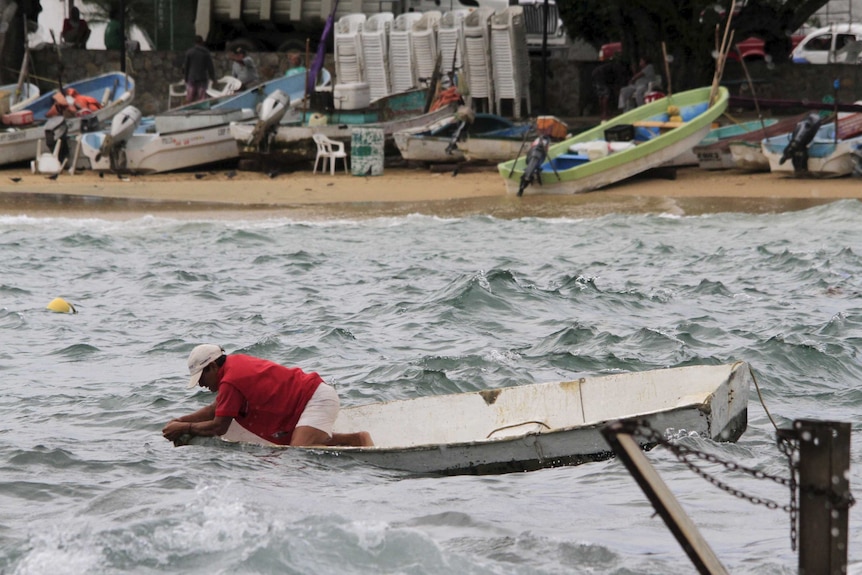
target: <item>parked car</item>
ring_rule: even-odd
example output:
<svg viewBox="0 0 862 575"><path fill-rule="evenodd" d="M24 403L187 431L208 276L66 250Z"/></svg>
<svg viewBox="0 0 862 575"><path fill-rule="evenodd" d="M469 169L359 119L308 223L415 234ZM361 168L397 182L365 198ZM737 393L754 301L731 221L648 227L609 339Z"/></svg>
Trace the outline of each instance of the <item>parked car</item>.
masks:
<svg viewBox="0 0 862 575"><path fill-rule="evenodd" d="M862 49L862 23L842 23L819 28L806 36L794 49L791 54L792 61L796 63L822 64L833 63L862 63L860 56Z"/></svg>

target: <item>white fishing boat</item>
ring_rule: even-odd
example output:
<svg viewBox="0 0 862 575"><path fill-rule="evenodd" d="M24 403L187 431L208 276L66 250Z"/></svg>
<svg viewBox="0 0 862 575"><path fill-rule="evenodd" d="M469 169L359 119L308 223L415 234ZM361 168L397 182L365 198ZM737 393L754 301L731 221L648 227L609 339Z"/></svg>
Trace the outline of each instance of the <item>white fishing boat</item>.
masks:
<svg viewBox="0 0 862 575"><path fill-rule="evenodd" d="M327 112L307 111L301 121L283 122L278 126L270 140L270 151L278 153L280 160L287 162L314 158L316 149L312 136L320 134L331 140L350 144L355 130L382 130L385 141L391 141L395 131L421 126L452 116L456 108L454 102L423 114L428 90L418 89L389 95L360 108L335 110ZM253 126L248 123L233 123L230 127L241 153L257 153L261 151L252 141Z"/></svg>
<svg viewBox="0 0 862 575"><path fill-rule="evenodd" d="M3 94L8 94L8 104L0 103L0 110L7 111L15 111L23 108L30 103L36 100L40 95L40 89L35 84L29 83L11 84L0 86L0 97L4 97Z"/></svg>
<svg viewBox="0 0 862 575"><path fill-rule="evenodd" d="M764 128L729 138L727 142L727 152L730 156L730 167L744 171L757 172L769 172L769 161L763 153L761 143L763 139L787 133L791 131L807 114L803 114L780 119L776 122L767 124Z"/></svg>
<svg viewBox="0 0 862 575"><path fill-rule="evenodd" d="M484 137L496 142L505 140L520 146L532 128L532 124L516 124L505 118L495 114L473 113L469 108L465 111L460 109L453 115L424 126L400 130L393 134L394 141L401 155L405 160L432 163L462 162L466 159L462 147L468 139Z"/></svg>
<svg viewBox="0 0 862 575"><path fill-rule="evenodd" d="M291 102L299 105L305 94L305 75L282 76L243 92L205 105L203 110L193 104L147 118L141 118L140 112L133 107L118 115L110 130L84 134L80 139L81 151L89 160L91 169L101 171L148 173L158 173L191 168L238 158L238 150L229 128L230 122L249 122L255 134L262 138L268 129L274 127L288 111Z"/></svg>
<svg viewBox="0 0 862 575"><path fill-rule="evenodd" d="M854 169L853 152L862 141L862 113L840 113L836 121L821 125L816 113L812 113L808 118L802 120L792 132L764 139L762 143L762 152L769 162L770 172L794 174L798 176L825 177L838 177L850 175Z"/></svg>
<svg viewBox="0 0 862 575"><path fill-rule="evenodd" d="M716 89L702 88L675 94L672 99L664 98L640 106L609 121L561 142L546 147L538 142L525 156L498 165L498 171L504 179L508 193L520 196L525 193L536 194L567 194L587 192L604 187L669 163L689 151L708 134L713 122L723 113L728 104L729 94L725 87Z"/></svg>
<svg viewBox="0 0 862 575"><path fill-rule="evenodd" d="M212 445L223 441L245 443L349 457L375 466L418 473L451 474L483 474L511 472L582 463L612 456L600 430L607 422L637 418L669 436L696 434L705 439L735 442L747 428L748 393L753 377L748 363L738 362L725 365L694 366L581 378L570 381L521 385L448 395L431 396L342 408L335 424L334 432L369 431L374 447L324 447L302 448L277 446L245 430L234 422L221 440L210 438L185 438L193 444Z"/></svg>
<svg viewBox="0 0 862 575"><path fill-rule="evenodd" d="M84 130L97 129L100 123L111 118L131 102L134 96L134 81L124 73L113 72L63 85L62 94L56 90L42 95L28 104L4 116L0 126L0 165L31 161L39 155L41 147L45 147L45 124L57 110L65 106L57 106L63 102L67 103L65 112L61 111L52 117L64 117L64 133L70 136L80 133L83 125ZM78 103L89 99L95 102L88 110Z"/></svg>
<svg viewBox="0 0 862 575"><path fill-rule="evenodd" d="M714 128L710 131L704 139L693 148L699 168L710 170L730 169L735 167L735 163L729 148L731 142L768 137L767 127L776 124L779 120L772 118L761 121L752 121L731 124Z"/></svg>

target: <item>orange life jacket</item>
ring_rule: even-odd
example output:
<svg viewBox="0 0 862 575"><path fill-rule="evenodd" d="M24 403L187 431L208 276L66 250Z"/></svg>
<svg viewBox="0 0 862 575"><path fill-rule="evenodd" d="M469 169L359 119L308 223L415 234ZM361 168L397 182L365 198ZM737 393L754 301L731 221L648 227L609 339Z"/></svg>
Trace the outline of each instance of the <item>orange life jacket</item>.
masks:
<svg viewBox="0 0 862 575"><path fill-rule="evenodd" d="M52 117L60 115L67 117L86 115L99 110L102 107L98 100L90 96L80 94L73 88L68 88L63 96L58 90L53 96L54 103L46 114L46 117Z"/></svg>

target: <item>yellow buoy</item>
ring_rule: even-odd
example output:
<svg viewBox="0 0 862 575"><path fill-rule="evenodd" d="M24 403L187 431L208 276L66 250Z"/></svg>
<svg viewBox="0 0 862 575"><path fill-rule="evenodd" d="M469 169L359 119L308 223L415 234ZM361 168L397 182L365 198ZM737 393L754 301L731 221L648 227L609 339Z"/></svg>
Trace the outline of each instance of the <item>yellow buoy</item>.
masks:
<svg viewBox="0 0 862 575"><path fill-rule="evenodd" d="M59 313L70 313L74 314L78 312L77 311L74 306L62 298L57 298L53 299L47 306L47 309Z"/></svg>

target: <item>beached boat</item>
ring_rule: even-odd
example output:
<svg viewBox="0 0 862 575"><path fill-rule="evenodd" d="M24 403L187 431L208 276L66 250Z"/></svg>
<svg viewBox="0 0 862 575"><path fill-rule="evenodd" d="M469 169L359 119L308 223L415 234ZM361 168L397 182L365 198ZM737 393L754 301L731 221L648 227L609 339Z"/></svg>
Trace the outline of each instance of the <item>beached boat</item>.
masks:
<svg viewBox="0 0 862 575"><path fill-rule="evenodd" d="M238 149L228 126L232 122L257 120L256 111L267 98L277 93L285 94L296 110L301 104L305 90L305 75L292 75L277 78L259 85L249 90L226 97L185 106L147 118L142 118L131 109L119 119L136 123L131 132L126 124L111 128L124 134L123 138L109 130L84 134L81 138L81 151L89 160L91 169L102 171L156 173L179 170L239 158ZM261 130L271 125L257 126L256 137L263 137ZM278 111L283 115L289 111L282 107ZM323 80L329 82L328 72Z"/></svg>
<svg viewBox="0 0 862 575"><path fill-rule="evenodd" d="M735 442L747 428L748 392L754 376L745 362L722 365L696 366L580 378L570 381L514 386L448 395L431 396L342 408L335 424L334 432L369 431L374 447L289 448L353 458L380 467L419 473L450 474L486 474L511 472L582 463L611 457L611 451L599 431L607 422L638 418L669 436L696 434L705 439ZM222 440L285 448L270 443L244 429L234 422ZM184 441L211 445L221 440L195 437Z"/></svg>
<svg viewBox="0 0 862 575"><path fill-rule="evenodd" d="M850 175L854 169L853 151L862 141L862 113L839 113L837 122L831 122L823 125L803 119L794 131L769 138L763 140L761 145L763 153L769 163L770 171L778 173L792 173L798 176L825 177L838 177ZM807 130L809 138L805 138ZM796 154L804 151L804 155Z"/></svg>
<svg viewBox="0 0 862 575"><path fill-rule="evenodd" d="M318 133L334 141L344 142L349 147L354 130L369 129L382 130L385 140L391 142L393 134L397 131L413 127L423 126L437 120L452 116L456 108L454 102L423 114L427 102L427 89L417 89L385 96L364 107L355 109L332 109L329 104L324 106L328 111L306 111L300 122L281 123L270 140L269 151L277 153L279 161L285 162L314 159L317 149L312 136ZM230 128L241 153L257 154L260 150L251 141L253 126L247 123L233 123Z"/></svg>
<svg viewBox="0 0 862 575"><path fill-rule="evenodd" d="M45 124L59 97L58 90L41 95L35 100L11 114L14 123L0 123L0 165L4 165L33 160L45 144ZM97 129L100 123L111 118L131 102L134 96L134 81L124 73L113 72L63 85L63 95L69 95L72 89L80 97L95 99L98 104L98 109L78 113L72 117L67 117L64 123L66 135L72 136L81 132L83 121L85 130Z"/></svg>
<svg viewBox="0 0 862 575"><path fill-rule="evenodd" d="M598 126L559 143L550 145L539 162L534 161L538 156L527 156L499 164L498 168L510 194L570 194L595 190L663 165L690 150L708 134L712 123L726 110L729 94L722 86L716 92L713 103L709 102L711 88L703 88L683 92L648 103ZM591 153L583 153L584 146L589 146Z"/></svg>
<svg viewBox="0 0 862 575"><path fill-rule="evenodd" d="M11 84L0 86L0 98L4 94L8 94L8 104L4 104L0 103L0 110L9 111L15 111L20 109L32 102L40 96L40 89L35 84L29 83L22 83L19 87L18 83Z"/></svg>
<svg viewBox="0 0 862 575"><path fill-rule="evenodd" d="M699 167L703 169L711 170L730 169L736 167L729 147L731 142L743 141L747 138L768 138L766 128L777 123L778 119L768 119L731 124L712 129L703 140L693 148Z"/></svg>
<svg viewBox="0 0 862 575"><path fill-rule="evenodd" d="M531 140L541 134L546 134L554 141L561 141L570 135L568 125L560 119L553 116L539 116L529 131L524 132L518 123L516 130L493 134L481 134L469 135L463 142L459 142L458 147L463 153L465 158L468 162L485 162L497 164L519 156L525 151Z"/></svg>
<svg viewBox="0 0 862 575"><path fill-rule="evenodd" d="M763 139L790 132L807 114L803 113L798 115L781 119L769 125L764 129L757 130L731 138L727 143L728 152L731 157L732 167L739 170L755 172L769 172L769 161L763 154L761 143Z"/></svg>
<svg viewBox="0 0 862 575"><path fill-rule="evenodd" d="M526 134L532 130L532 125L528 123L517 124L499 115L483 113L473 113L469 108L465 111L459 109L454 115L437 121L429 125L397 131L392 136L401 155L405 160L432 163L446 163L463 161L467 158L461 148L467 140L480 137L495 141L504 140L520 146L524 140Z"/></svg>

